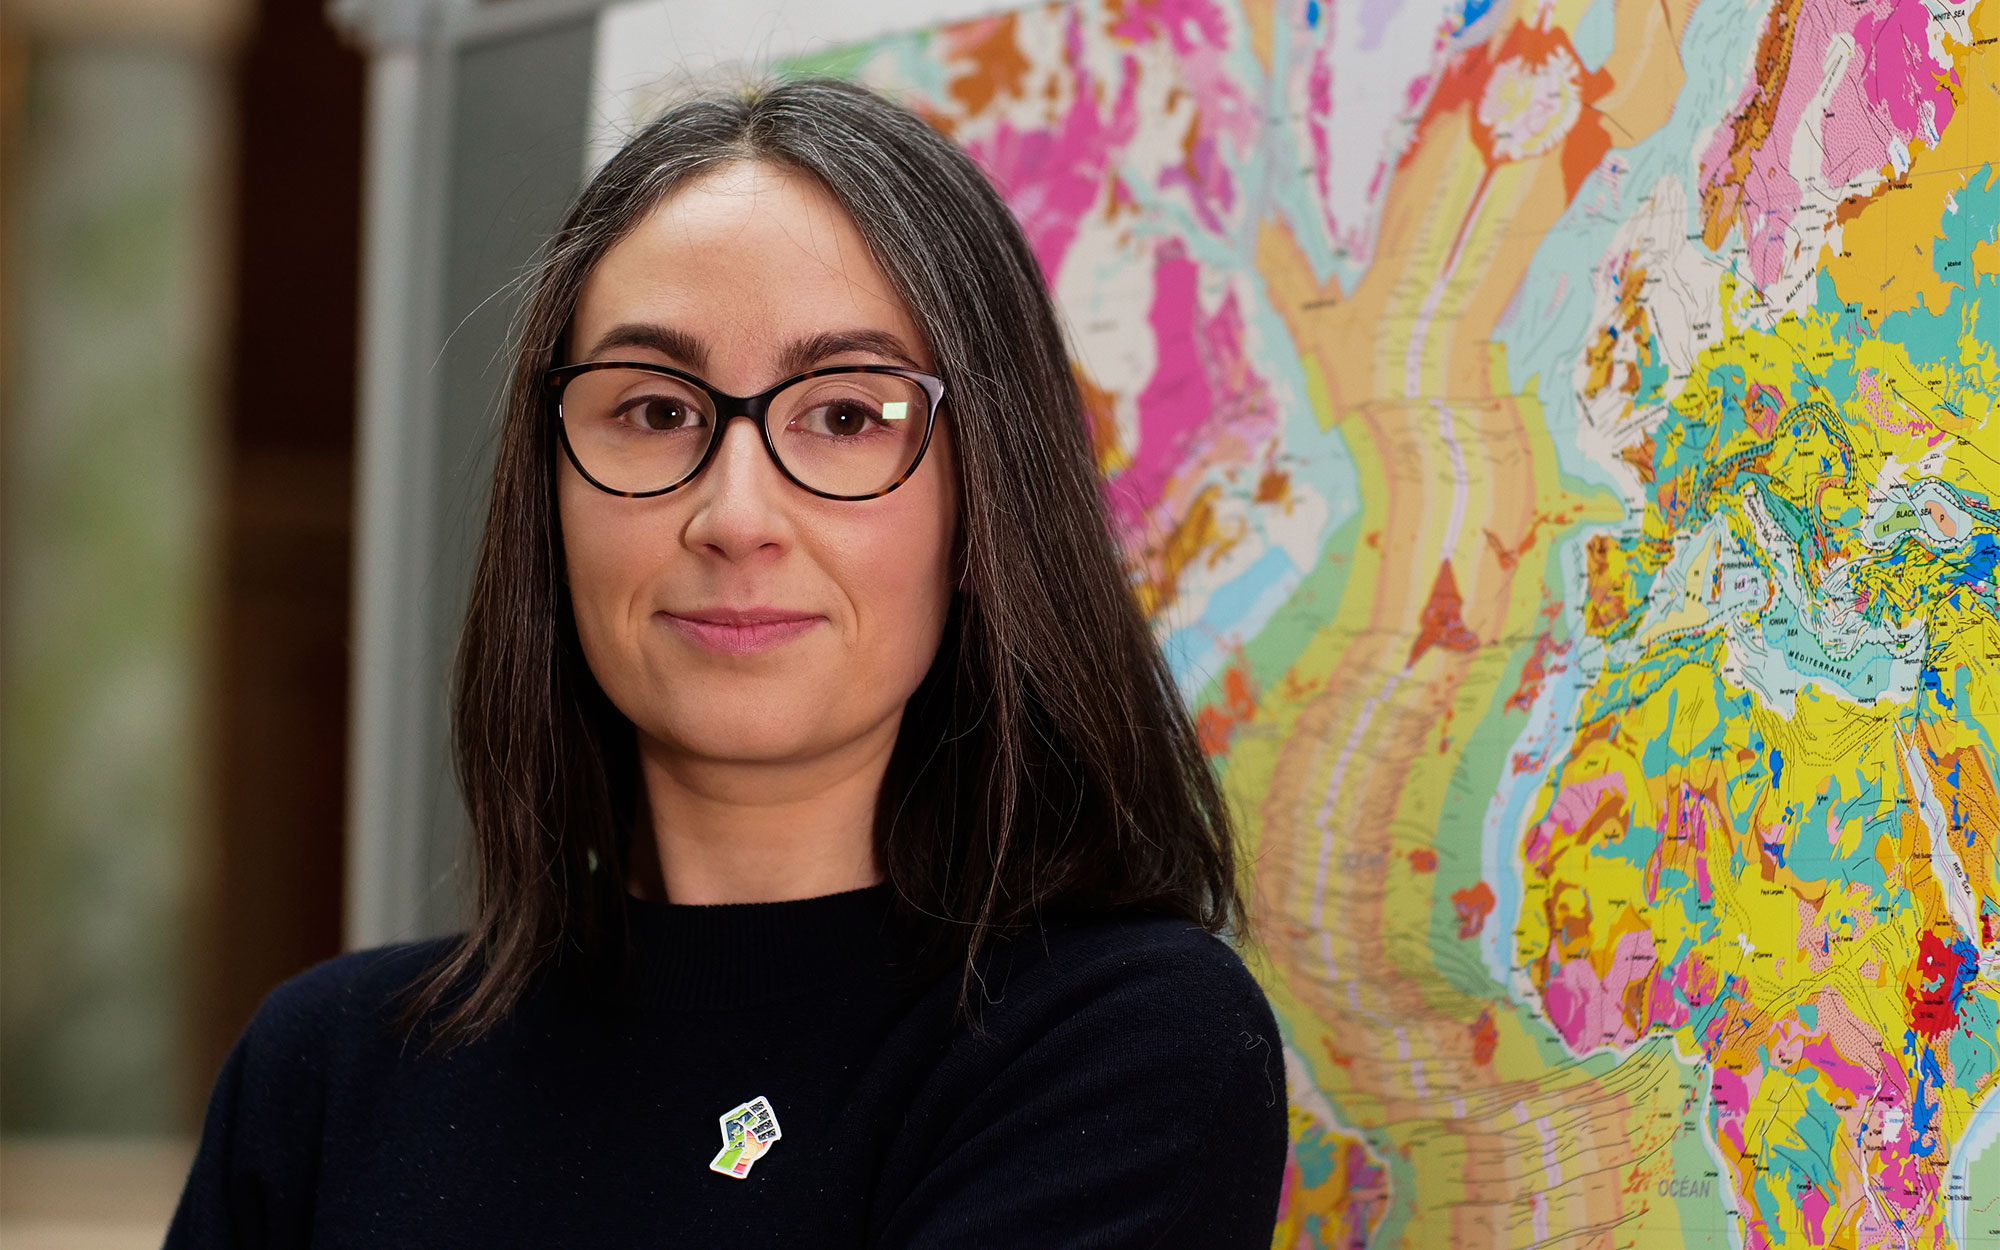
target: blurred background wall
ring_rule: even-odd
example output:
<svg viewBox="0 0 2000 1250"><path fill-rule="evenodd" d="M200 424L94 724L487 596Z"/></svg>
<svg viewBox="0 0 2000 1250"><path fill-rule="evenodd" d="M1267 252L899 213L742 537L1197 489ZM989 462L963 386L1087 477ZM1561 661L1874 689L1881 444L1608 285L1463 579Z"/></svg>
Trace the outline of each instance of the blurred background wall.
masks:
<svg viewBox="0 0 2000 1250"><path fill-rule="evenodd" d="M10 0L0 11L0 647L0 1240L24 1248L80 1197L65 1176L178 1176L210 1082L226 1048L272 984L339 950L363 65L310 0Z"/></svg>

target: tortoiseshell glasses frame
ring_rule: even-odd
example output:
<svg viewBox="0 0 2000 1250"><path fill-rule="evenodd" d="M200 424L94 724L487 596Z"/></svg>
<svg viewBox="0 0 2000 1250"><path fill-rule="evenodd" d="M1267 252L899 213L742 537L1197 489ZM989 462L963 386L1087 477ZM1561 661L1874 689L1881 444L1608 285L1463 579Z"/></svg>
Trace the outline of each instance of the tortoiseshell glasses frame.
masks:
<svg viewBox="0 0 2000 1250"><path fill-rule="evenodd" d="M628 498L656 497L680 488L696 478L712 461L732 420L744 416L756 423L767 454L788 481L816 497L859 502L885 496L913 476L931 442L946 386L940 377L914 368L883 365L832 366L798 373L753 396L734 396L685 371L648 361L595 360L549 369L545 376L564 453L581 476L600 491ZM817 412L826 423L831 405L847 405L836 417L845 421L859 411L878 428L895 436L865 449L873 459L863 463L857 453L864 445L852 442L840 468L801 468L786 461L772 432L771 415L777 410L790 422ZM610 481L606 439L615 437L634 459L641 450L656 459L687 459L670 444L635 441L671 435L688 427L683 411L673 414L677 425L664 429L634 424L625 417L659 400L705 409L706 439L690 466L662 484ZM670 380L687 388L668 395L588 396L590 416L576 415L595 430L616 430L597 439L600 445L580 452L567 410L574 383L610 371L625 371L604 381L614 393L626 374L636 373ZM779 398L795 390L808 400L829 396L821 407L786 411ZM811 391L812 384L845 377L857 379L847 395ZM866 489L828 489L841 471L858 481L887 480ZM890 425L910 420L919 397L923 410L921 437L911 438L914 426ZM856 436L829 432L810 436L832 449ZM808 479L821 473L818 486Z"/></svg>

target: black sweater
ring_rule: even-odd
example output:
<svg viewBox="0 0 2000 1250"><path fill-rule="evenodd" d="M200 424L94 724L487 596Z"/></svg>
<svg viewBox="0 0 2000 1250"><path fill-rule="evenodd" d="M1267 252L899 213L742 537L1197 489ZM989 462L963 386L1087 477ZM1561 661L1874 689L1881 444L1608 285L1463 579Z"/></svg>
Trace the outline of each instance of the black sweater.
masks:
<svg viewBox="0 0 2000 1250"><path fill-rule="evenodd" d="M892 917L888 885L799 901L709 907L631 902L634 961L627 987L609 1006L544 977L505 1022L484 1038L441 1056L425 1056L392 1026L402 988L443 949L437 944L394 947L336 958L278 988L263 1005L222 1068L168 1247L392 1246L397 1247L1171 1247L1264 1250L1270 1245L1286 1148L1285 1076L1274 1019L1260 990L1227 944L1181 920L1133 917L1054 924L996 947L985 961L980 1030L953 1021L959 976L912 980L907 929ZM739 1179L710 1169L724 1147L723 1113L766 1098L780 1135Z"/></svg>

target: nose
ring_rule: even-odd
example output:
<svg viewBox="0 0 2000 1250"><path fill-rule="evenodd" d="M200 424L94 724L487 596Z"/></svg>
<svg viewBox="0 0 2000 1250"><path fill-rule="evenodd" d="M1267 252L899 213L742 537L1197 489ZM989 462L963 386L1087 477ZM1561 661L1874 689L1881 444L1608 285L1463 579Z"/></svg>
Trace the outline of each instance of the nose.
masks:
<svg viewBox="0 0 2000 1250"><path fill-rule="evenodd" d="M789 527L783 504L786 492L794 490L769 457L754 419L728 419L712 461L687 488L694 493L694 507L684 531L684 542L692 549L703 550L733 562L749 559L762 552L782 550L789 538Z"/></svg>

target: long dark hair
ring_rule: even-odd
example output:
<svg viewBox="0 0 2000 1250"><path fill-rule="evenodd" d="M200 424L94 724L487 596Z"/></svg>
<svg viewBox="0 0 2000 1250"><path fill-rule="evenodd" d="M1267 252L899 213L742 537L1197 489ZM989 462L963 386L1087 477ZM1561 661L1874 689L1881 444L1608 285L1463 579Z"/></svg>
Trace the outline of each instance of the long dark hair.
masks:
<svg viewBox="0 0 2000 1250"><path fill-rule="evenodd" d="M735 160L765 161L814 176L846 209L920 328L944 379L959 476L962 578L936 659L907 705L876 809L875 846L900 908L961 969L961 1005L986 941L1057 911L1150 910L1241 933L1244 918L1228 809L1133 593L1108 523L1080 396L1041 271L1017 223L973 161L912 112L862 87L832 79L797 79L693 98L672 108L631 141L590 180L536 265L517 329L489 512L456 665L453 714L455 765L470 814L478 866L477 911L470 931L416 989L409 1019L434 1018L434 1040L475 1038L509 1011L537 971L553 961L610 968L623 952L626 867L638 796L635 729L608 701L582 659L564 572L555 498L555 445L543 374L556 363L586 275L603 254L676 189Z"/></svg>

